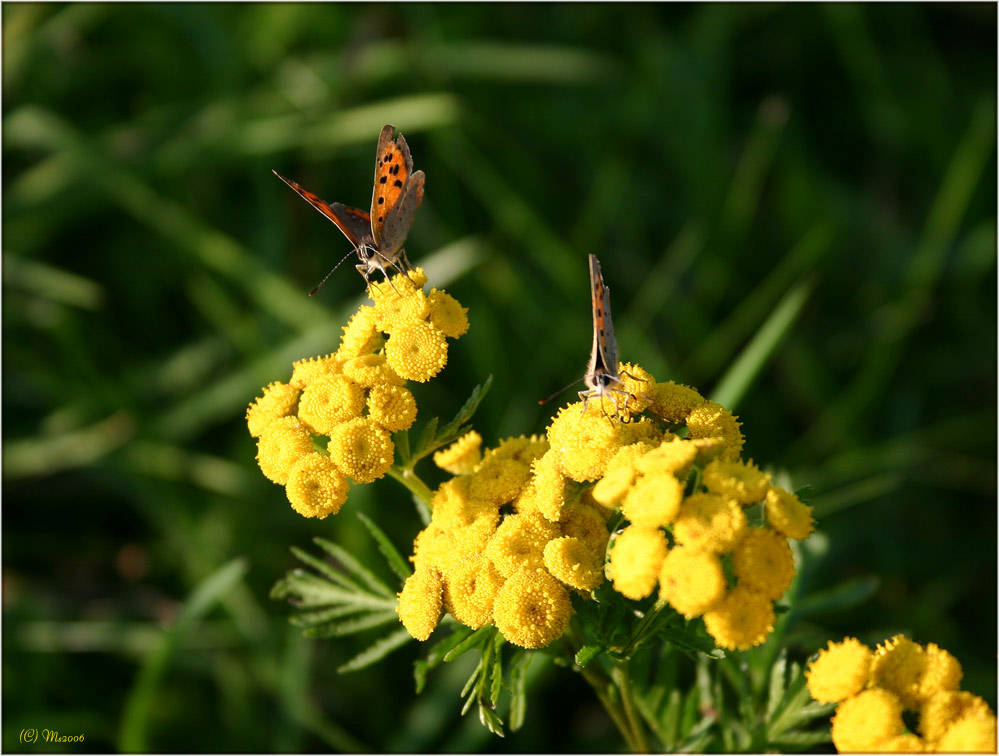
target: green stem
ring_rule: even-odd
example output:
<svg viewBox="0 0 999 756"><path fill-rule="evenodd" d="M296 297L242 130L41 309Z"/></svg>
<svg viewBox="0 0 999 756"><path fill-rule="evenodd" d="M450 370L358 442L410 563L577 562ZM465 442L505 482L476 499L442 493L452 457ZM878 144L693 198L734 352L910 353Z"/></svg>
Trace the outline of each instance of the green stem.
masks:
<svg viewBox="0 0 999 756"><path fill-rule="evenodd" d="M628 660L623 660L614 665L612 672L612 679L618 688L626 717L635 743L633 750L639 753L649 753L649 747L645 735L644 729L635 705L632 684L628 668Z"/></svg>
<svg viewBox="0 0 999 756"><path fill-rule="evenodd" d="M629 658L643 639L644 632L649 625L666 605L666 603L663 599L659 599L653 607L642 619L632 634L628 644L625 648L622 655Z"/></svg>
<svg viewBox="0 0 999 756"><path fill-rule="evenodd" d="M407 469L401 469L396 466L391 466L388 471L388 475L401 483L418 499L429 507L433 494L429 488L416 474L411 468Z"/></svg>

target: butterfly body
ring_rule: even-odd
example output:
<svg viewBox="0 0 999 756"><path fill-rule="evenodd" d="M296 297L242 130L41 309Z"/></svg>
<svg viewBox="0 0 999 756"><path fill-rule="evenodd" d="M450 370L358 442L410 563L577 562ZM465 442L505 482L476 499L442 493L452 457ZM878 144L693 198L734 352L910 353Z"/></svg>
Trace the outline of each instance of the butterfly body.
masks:
<svg viewBox="0 0 999 756"><path fill-rule="evenodd" d="M371 272L378 271L388 278L390 268L401 272L411 267L405 255L403 245L413 221L413 217L423 198L425 179L423 171L413 171L413 163L407 143L401 133L394 140L395 127L386 124L381 131L376 152L374 183L370 213L338 203L327 203L315 194L274 171L277 176L337 226L352 245L361 262L356 267L368 283Z"/></svg>

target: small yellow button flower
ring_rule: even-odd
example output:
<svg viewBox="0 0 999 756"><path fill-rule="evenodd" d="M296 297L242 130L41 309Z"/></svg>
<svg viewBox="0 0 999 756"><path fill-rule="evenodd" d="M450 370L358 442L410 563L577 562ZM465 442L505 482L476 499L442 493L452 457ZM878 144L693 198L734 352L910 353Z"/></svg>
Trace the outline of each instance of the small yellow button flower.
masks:
<svg viewBox="0 0 999 756"><path fill-rule="evenodd" d="M747 518L740 505L734 500L708 493L698 493L690 496L684 500L674 524L673 534L678 543L692 548L711 551L722 554L732 551L746 533L748 526Z"/></svg>
<svg viewBox="0 0 999 756"><path fill-rule="evenodd" d="M482 436L473 429L458 439L445 449L434 453L433 460L438 467L454 475L460 475L472 471L482 458L481 452Z"/></svg>
<svg viewBox="0 0 999 756"><path fill-rule="evenodd" d="M755 504L764 498L770 486L770 475L762 472L750 462L739 461L735 462L725 462L721 460L714 460L704 468L702 480L710 492L734 499L744 506Z"/></svg>
<svg viewBox="0 0 999 756"><path fill-rule="evenodd" d="M468 309L463 307L455 298L443 291L433 288L427 298L429 307L429 320L442 332L449 338L457 338L465 334L469 328L469 322L467 316Z"/></svg>
<svg viewBox="0 0 999 756"><path fill-rule="evenodd" d="M303 389L317 377L335 374L341 372L343 361L335 354L331 354L324 357L313 357L294 362L292 377L289 384L299 389Z"/></svg>
<svg viewBox="0 0 999 756"><path fill-rule="evenodd" d="M258 438L264 429L273 420L295 414L299 395L299 390L293 386L279 382L273 382L263 389L263 394L250 404L246 414L246 418L250 435Z"/></svg>
<svg viewBox="0 0 999 756"><path fill-rule="evenodd" d="M668 552L662 566L659 577L660 585L660 598L670 603L674 608L688 619L693 619L708 610L724 597L727 587L720 559L713 553L693 550L683 546L678 546Z"/></svg>
<svg viewBox="0 0 999 756"><path fill-rule="evenodd" d="M548 440L544 436L534 435L528 436L522 435L515 437L511 437L502 441L494 448L488 450L484 455L483 461L494 458L499 459L513 459L522 463L529 465L542 456L549 450Z"/></svg>
<svg viewBox="0 0 999 756"><path fill-rule="evenodd" d="M803 504L797 496L779 487L774 486L768 491L766 497L766 518L769 525L774 529L793 539L800 540L808 537L814 528L814 522L811 515L812 507Z"/></svg>
<svg viewBox="0 0 999 756"><path fill-rule="evenodd" d="M367 388L382 385L392 385L401 386L406 382L387 363L385 355L381 353L364 355L347 360L343 364L343 373L360 386Z"/></svg>
<svg viewBox="0 0 999 756"><path fill-rule="evenodd" d="M652 412L666 422L672 424L681 424L685 422L692 410L707 402L695 389L669 381L665 383L655 383L644 391L652 400L650 408Z"/></svg>
<svg viewBox="0 0 999 756"><path fill-rule="evenodd" d="M425 321L408 321L395 328L386 343L385 352L387 364L402 378L419 382L425 382L438 374L447 363L448 347L444 334L433 325Z"/></svg>
<svg viewBox="0 0 999 756"><path fill-rule="evenodd" d="M258 440L257 462L264 475L270 480L281 485L286 485L291 467L302 457L314 450L312 437L307 426L296 417L284 417L271 421L262 432Z"/></svg>
<svg viewBox="0 0 999 756"><path fill-rule="evenodd" d="M300 458L291 468L286 487L286 494L294 510L306 517L326 518L329 514L337 514L347 497L348 485L345 477L326 454L312 452Z"/></svg>
<svg viewBox="0 0 999 756"><path fill-rule="evenodd" d="M606 567L606 575L614 583L614 589L626 597L635 600L643 599L653 591L657 583L661 567L667 553L667 544L664 534L657 529L642 528L633 525L624 529L616 538L611 546L609 562Z"/></svg>
<svg viewBox="0 0 999 756"><path fill-rule="evenodd" d="M470 493L472 497L487 500L499 505L510 502L518 495L531 476L531 468L527 465L512 459L487 458L470 474Z"/></svg>
<svg viewBox="0 0 999 756"><path fill-rule="evenodd" d="M639 365L632 363L622 363L619 367L619 372L622 383L621 389L629 394L627 408L628 414L639 414L649 407L652 400L649 392L656 382L651 374Z"/></svg>
<svg viewBox="0 0 999 756"><path fill-rule="evenodd" d="M934 749L939 753L996 753L997 735L996 717L990 714L982 716L971 716L963 718L951 725L936 744Z"/></svg>
<svg viewBox="0 0 999 756"><path fill-rule="evenodd" d="M543 567L543 558L544 548L548 541L559 536L559 528L538 513L530 512L507 516L500 525L486 548L486 554L504 576L509 577L521 569L537 569Z"/></svg>
<svg viewBox="0 0 999 756"><path fill-rule="evenodd" d="M872 684L885 688L897 696L905 708L912 709L918 708L922 702L921 689L920 685L927 666L926 651L918 644L902 635L897 635L876 648L872 668Z"/></svg>
<svg viewBox="0 0 999 756"><path fill-rule="evenodd" d="M398 595L399 602L397 608L397 612L403 625L412 637L421 641L427 640L437 625L441 617L443 583L440 573L434 569L417 569L405 582L402 590Z"/></svg>
<svg viewBox="0 0 999 756"><path fill-rule="evenodd" d="M806 671L806 676L809 692L814 700L824 703L830 703L842 701L858 693L866 687L869 679L873 656L871 649L855 638L848 637L839 643L829 641L827 649L822 650Z"/></svg>
<svg viewBox="0 0 999 756"><path fill-rule="evenodd" d="M992 715L987 703L981 698L965 691L943 691L935 694L920 708L919 726L920 732L927 741L934 742L940 740L952 725L967 718L979 719L986 718Z"/></svg>
<svg viewBox="0 0 999 756"><path fill-rule="evenodd" d="M445 609L458 621L474 630L492 622L494 600L505 580L489 560L478 553L454 565L445 579L443 597Z"/></svg>
<svg viewBox="0 0 999 756"><path fill-rule="evenodd" d="M435 493L431 502L433 522L445 528L457 528L469 525L481 518L488 518L494 528L499 524L499 507L496 503L486 500L472 498L470 494L470 481L468 476L461 476L442 483Z"/></svg>
<svg viewBox="0 0 999 756"><path fill-rule="evenodd" d="M609 461L623 444L618 431L622 425L620 421L596 412L583 412L583 402L577 402L561 409L549 427L547 435L552 450L556 453L563 472L567 477L580 482L595 480L602 476Z"/></svg>
<svg viewBox="0 0 999 756"><path fill-rule="evenodd" d="M573 588L583 591L591 591L603 583L603 561L579 539L572 537L559 537L548 542L545 546L543 554L545 568L557 579Z"/></svg>
<svg viewBox="0 0 999 756"><path fill-rule="evenodd" d="M693 463L698 453L697 446L691 441L676 437L663 442L636 460L635 467L639 472L646 473L662 472L673 473L679 476Z"/></svg>
<svg viewBox="0 0 999 756"><path fill-rule="evenodd" d="M328 447L331 457L341 471L357 483L367 483L384 476L394 461L394 445L389 433L376 425L368 418L357 418L336 426L333 430Z"/></svg>
<svg viewBox="0 0 999 756"><path fill-rule="evenodd" d="M631 523L640 527L653 528L669 525L676 519L680 511L683 498L683 486L671 473L653 473L639 478L628 492L622 503L622 511Z"/></svg>
<svg viewBox="0 0 999 756"><path fill-rule="evenodd" d="M880 689L869 689L861 692L849 698L839 705L833 718L831 731L833 743L839 752L863 752L878 751L889 741L903 732L902 708L897 698L890 692Z"/></svg>
<svg viewBox="0 0 999 756"><path fill-rule="evenodd" d="M924 740L917 735L912 733L903 733L903 734L895 736L883 742L879 748L879 753L923 753L928 751L928 747Z"/></svg>
<svg viewBox="0 0 999 756"><path fill-rule="evenodd" d="M762 644L773 629L775 616L771 602L765 597L744 586L739 586L732 590L703 615L706 629L712 636L719 647L731 650L745 650L751 647Z"/></svg>
<svg viewBox="0 0 999 756"><path fill-rule="evenodd" d="M494 601L494 620L497 628L507 641L524 648L532 649L543 648L561 636L568 624L571 616L571 605L567 591L556 579L543 569L523 569L510 576L499 591Z"/></svg>
<svg viewBox="0 0 999 756"><path fill-rule="evenodd" d="M635 472L631 465L609 466L605 474L592 489L593 498L604 506L613 507L617 505L631 489L635 476Z"/></svg>
<svg viewBox="0 0 999 756"><path fill-rule="evenodd" d="M934 643L929 643L925 646L926 660L926 666L920 684L919 697L921 701L927 701L938 692L958 689L964 671L957 659L948 652Z"/></svg>
<svg viewBox="0 0 999 756"><path fill-rule="evenodd" d="M792 554L785 537L767 528L750 528L733 553L733 566L740 585L745 585L771 599L779 599L784 593L790 584L794 574L794 562Z"/></svg>
<svg viewBox="0 0 999 756"><path fill-rule="evenodd" d="M532 480L528 498L519 500L518 511L535 510L549 520L554 522L560 520L565 502L565 478L562 473L557 452L550 449L532 463Z"/></svg>
<svg viewBox="0 0 999 756"><path fill-rule="evenodd" d="M740 423L732 413L722 406L714 402L708 401L693 409L688 416L686 422L690 439L722 437L725 443L725 450L721 453L720 458L726 461L734 461L738 459L744 443L744 438L740 430Z"/></svg>
<svg viewBox="0 0 999 756"><path fill-rule="evenodd" d="M337 354L341 359L346 360L373 353L378 351L383 347L384 339L378 328L375 309L368 306L361 306L344 327L340 345Z"/></svg>
<svg viewBox="0 0 999 756"><path fill-rule="evenodd" d="M425 294L419 288L397 294L391 292L387 295L377 297L374 309L374 313L378 329L391 335L397 329L419 321L425 321L430 311L429 303Z"/></svg>
<svg viewBox="0 0 999 756"><path fill-rule="evenodd" d="M323 435L330 435L336 425L361 416L365 403L364 390L348 377L340 374L332 374L315 379L305 388L299 401L298 416L317 433Z"/></svg>
<svg viewBox="0 0 999 756"><path fill-rule="evenodd" d="M610 535L607 529L605 517L594 507L581 502L570 505L563 510L564 517L560 525L562 535L579 539L593 552L603 561Z"/></svg>
<svg viewBox="0 0 999 756"><path fill-rule="evenodd" d="M393 432L409 429L415 421L417 416L417 407L415 399L409 390L401 386L379 385L371 388L367 400L368 411L370 419L386 430Z"/></svg>

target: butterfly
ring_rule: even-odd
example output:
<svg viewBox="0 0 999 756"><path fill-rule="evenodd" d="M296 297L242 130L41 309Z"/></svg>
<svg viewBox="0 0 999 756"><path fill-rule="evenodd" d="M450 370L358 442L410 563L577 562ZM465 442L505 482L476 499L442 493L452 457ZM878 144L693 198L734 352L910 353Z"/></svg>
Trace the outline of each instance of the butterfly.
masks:
<svg viewBox="0 0 999 756"><path fill-rule="evenodd" d="M407 143L400 133L394 141L395 127L386 124L381 131L377 145L373 192L370 213L335 202L331 204L275 171L277 176L336 225L352 245L361 262L355 266L369 285L371 272L378 271L387 279L390 268L402 273L411 267L403 247L416 210L422 202L425 180L424 171L413 171L413 162ZM336 268L339 262L309 294L314 295Z"/></svg>
<svg viewBox="0 0 999 756"><path fill-rule="evenodd" d="M614 404L616 415L618 411L617 395L625 395L625 410L628 400L634 396L624 388L618 360L618 349L611 316L610 297L609 290L603 279L599 261L595 255L590 254L588 258L589 262L593 324L593 343L590 358L583 379L587 389L577 393L584 403L584 412L590 399L599 398L602 404L604 397L609 395Z"/></svg>

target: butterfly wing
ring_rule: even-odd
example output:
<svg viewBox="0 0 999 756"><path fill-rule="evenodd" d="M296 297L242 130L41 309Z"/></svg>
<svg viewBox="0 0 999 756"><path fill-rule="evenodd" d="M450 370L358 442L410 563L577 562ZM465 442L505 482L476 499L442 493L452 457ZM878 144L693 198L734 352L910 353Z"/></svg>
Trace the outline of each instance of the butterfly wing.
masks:
<svg viewBox="0 0 999 756"><path fill-rule="evenodd" d="M371 227L370 216L362 210L348 207L340 203L327 203L315 194L305 189L292 180L286 178L274 170L273 172L297 193L336 225L356 249L363 247L371 242Z"/></svg>
<svg viewBox="0 0 999 756"><path fill-rule="evenodd" d="M412 222L412 216L422 200L424 180L423 172L413 172L413 161L407 144L401 133L393 141L394 127L387 124L382 130L378 141L371 210L371 231L376 247L385 258L394 259L404 242Z"/></svg>
<svg viewBox="0 0 999 756"><path fill-rule="evenodd" d="M589 263L594 334L592 350L584 381L590 389L598 389L608 383L608 378L617 380L619 375L616 338L614 333L611 315L609 290L604 282L599 262L595 255L590 254Z"/></svg>

